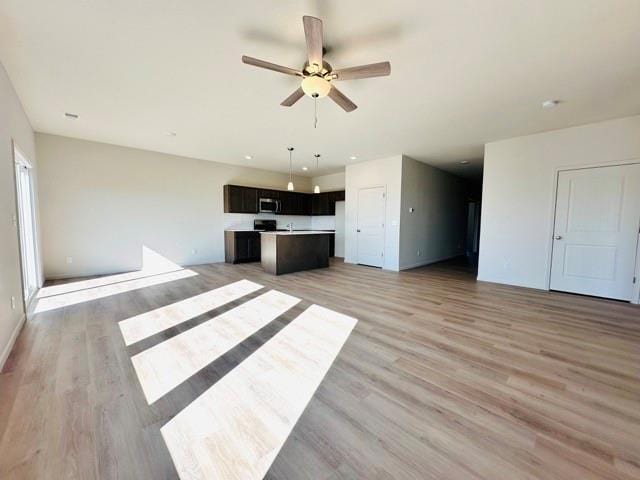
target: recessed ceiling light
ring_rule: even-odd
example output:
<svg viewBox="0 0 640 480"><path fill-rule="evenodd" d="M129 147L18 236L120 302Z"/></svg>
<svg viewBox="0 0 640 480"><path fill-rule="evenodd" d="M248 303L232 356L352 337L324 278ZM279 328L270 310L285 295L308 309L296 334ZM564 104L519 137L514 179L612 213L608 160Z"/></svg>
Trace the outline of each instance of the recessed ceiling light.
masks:
<svg viewBox="0 0 640 480"><path fill-rule="evenodd" d="M467 160L463 160L459 162L461 165L468 165L470 162Z"/></svg>
<svg viewBox="0 0 640 480"><path fill-rule="evenodd" d="M243 157L247 160L251 160L253 157L250 155L246 155Z"/></svg>
<svg viewBox="0 0 640 480"><path fill-rule="evenodd" d="M350 160L355 160L358 158L355 156L350 156L350 158L349 156Z"/></svg>
<svg viewBox="0 0 640 480"><path fill-rule="evenodd" d="M64 116L70 119L78 119L79 117L79 115L73 113L65 112Z"/></svg>
<svg viewBox="0 0 640 480"><path fill-rule="evenodd" d="M168 131L164 132L164 135L167 136L175 137L176 136L176 132L171 131Z"/></svg>
<svg viewBox="0 0 640 480"><path fill-rule="evenodd" d="M303 171L307 171L308 169L308 167L304 166L302 168Z"/></svg>
<svg viewBox="0 0 640 480"><path fill-rule="evenodd" d="M561 102L558 100L547 100L542 103L542 107L545 108L553 108L559 104Z"/></svg>

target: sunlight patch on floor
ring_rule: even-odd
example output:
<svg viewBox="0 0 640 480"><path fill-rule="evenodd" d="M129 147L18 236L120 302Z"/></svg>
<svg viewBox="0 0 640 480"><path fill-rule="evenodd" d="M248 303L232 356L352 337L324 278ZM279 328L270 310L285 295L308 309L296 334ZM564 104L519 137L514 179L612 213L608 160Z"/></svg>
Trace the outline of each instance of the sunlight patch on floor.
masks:
<svg viewBox="0 0 640 480"><path fill-rule="evenodd" d="M181 479L228 479L257 480L263 478L357 322L352 318L313 304L260 348L200 396L160 429Z"/></svg>
<svg viewBox="0 0 640 480"><path fill-rule="evenodd" d="M94 278L55 285L41 288L37 294L37 298L44 298L56 295L64 294L76 291L94 288L148 277L163 273L175 272L184 269L182 267L143 245L142 250L142 269L135 271L111 275L106 275Z"/></svg>
<svg viewBox="0 0 640 480"><path fill-rule="evenodd" d="M178 335L167 340L132 357L132 361L148 403L151 404L209 364L300 302L300 299L272 290Z"/></svg>
<svg viewBox="0 0 640 480"><path fill-rule="evenodd" d="M247 280L242 280L237 282L212 290L163 307L120 321L119 326L126 345L131 345L141 340L156 334L242 297L263 288L263 286Z"/></svg>
<svg viewBox="0 0 640 480"><path fill-rule="evenodd" d="M55 295L37 299L34 313L39 313L51 310L70 306L107 297L164 283L196 276L196 272L189 270L181 270L173 272L156 274L142 278L99 286L81 290L72 291L68 293Z"/></svg>

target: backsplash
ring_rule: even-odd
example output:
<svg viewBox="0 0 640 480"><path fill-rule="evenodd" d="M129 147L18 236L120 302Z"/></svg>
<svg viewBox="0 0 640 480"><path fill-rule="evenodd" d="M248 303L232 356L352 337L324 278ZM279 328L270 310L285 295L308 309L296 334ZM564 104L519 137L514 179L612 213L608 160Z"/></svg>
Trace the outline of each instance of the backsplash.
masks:
<svg viewBox="0 0 640 480"><path fill-rule="evenodd" d="M253 229L253 223L254 219L271 219L277 221L277 228L281 229L285 229L288 223L293 222L293 229L304 229L308 230L320 227L312 227L312 218L326 218L324 217L297 216L264 214L240 214L224 213L224 229Z"/></svg>
<svg viewBox="0 0 640 480"><path fill-rule="evenodd" d="M311 228L315 230L335 230L335 216L311 216Z"/></svg>

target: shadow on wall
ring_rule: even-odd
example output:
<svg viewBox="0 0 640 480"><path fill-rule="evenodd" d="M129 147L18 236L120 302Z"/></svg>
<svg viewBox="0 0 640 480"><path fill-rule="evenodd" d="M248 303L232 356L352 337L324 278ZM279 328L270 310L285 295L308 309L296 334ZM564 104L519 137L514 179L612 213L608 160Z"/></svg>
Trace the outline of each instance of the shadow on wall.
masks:
<svg viewBox="0 0 640 480"><path fill-rule="evenodd" d="M185 269L146 246L142 244L141 253L141 270L119 274L103 276L89 279L44 287L38 292L36 305L33 313L39 313L90 301L129 291L197 275L194 271Z"/></svg>

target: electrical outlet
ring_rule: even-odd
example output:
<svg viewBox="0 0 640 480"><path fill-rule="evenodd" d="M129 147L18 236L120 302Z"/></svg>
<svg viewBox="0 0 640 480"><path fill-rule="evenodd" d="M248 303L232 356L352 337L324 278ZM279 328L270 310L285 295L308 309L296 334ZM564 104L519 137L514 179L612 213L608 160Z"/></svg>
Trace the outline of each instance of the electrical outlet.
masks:
<svg viewBox="0 0 640 480"><path fill-rule="evenodd" d="M16 306L15 296L11 296L11 306L12 310L15 310Z"/></svg>
<svg viewBox="0 0 640 480"><path fill-rule="evenodd" d="M197 255L197 248L196 250L195 248L191 250L191 254L195 255L196 253Z"/></svg>
<svg viewBox="0 0 640 480"><path fill-rule="evenodd" d="M421 251L419 250L417 250L417 256L421 256Z"/></svg>
<svg viewBox="0 0 640 480"><path fill-rule="evenodd" d="M73 262L73 257L66 257L66 263L68 264L72 264Z"/></svg>

